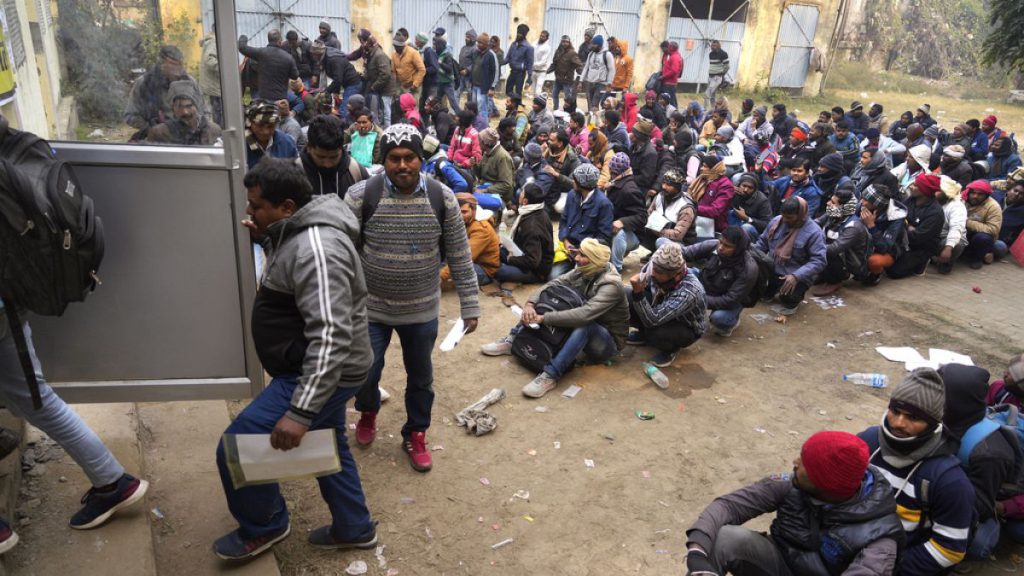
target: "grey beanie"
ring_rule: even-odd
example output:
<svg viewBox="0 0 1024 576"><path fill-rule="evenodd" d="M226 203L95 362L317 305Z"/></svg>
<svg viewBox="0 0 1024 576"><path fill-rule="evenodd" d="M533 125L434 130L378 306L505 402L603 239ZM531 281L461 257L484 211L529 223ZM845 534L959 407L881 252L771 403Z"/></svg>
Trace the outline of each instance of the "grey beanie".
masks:
<svg viewBox="0 0 1024 576"><path fill-rule="evenodd" d="M716 134L722 136L731 140L735 134L734 129L730 125L726 124L717 129Z"/></svg>
<svg viewBox="0 0 1024 576"><path fill-rule="evenodd" d="M945 388L942 378L936 370L929 368L918 368L912 372L894 389L890 399L890 407L904 411L914 416L927 421L934 427L943 420L945 403Z"/></svg>
<svg viewBox="0 0 1024 576"><path fill-rule="evenodd" d="M573 172L573 178L578 185L585 189L590 190L594 189L597 185L600 175L600 170L592 164L580 164Z"/></svg>
<svg viewBox="0 0 1024 576"><path fill-rule="evenodd" d="M535 142L530 142L524 149L523 153L525 161L531 164L538 162L542 159L543 152L541 146Z"/></svg>

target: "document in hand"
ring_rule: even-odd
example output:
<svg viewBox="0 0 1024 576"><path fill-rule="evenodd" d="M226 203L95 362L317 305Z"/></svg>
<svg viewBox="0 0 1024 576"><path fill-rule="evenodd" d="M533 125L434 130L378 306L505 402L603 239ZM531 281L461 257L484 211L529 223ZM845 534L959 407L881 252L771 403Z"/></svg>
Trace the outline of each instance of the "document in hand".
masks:
<svg viewBox="0 0 1024 576"><path fill-rule="evenodd" d="M669 224L675 224L667 218L661 213L656 210L648 216L646 228L659 233Z"/></svg>
<svg viewBox="0 0 1024 576"><path fill-rule="evenodd" d="M233 485L237 489L247 486L329 475L341 471L341 465L338 453L335 429L322 429L308 432L303 436L300 446L285 452L272 448L269 434L225 434L222 439L226 459Z"/></svg>
<svg viewBox="0 0 1024 576"><path fill-rule="evenodd" d="M510 256L515 257L523 256L523 252L513 240L513 239L505 235L500 235L499 238L501 246L505 248L509 253Z"/></svg>

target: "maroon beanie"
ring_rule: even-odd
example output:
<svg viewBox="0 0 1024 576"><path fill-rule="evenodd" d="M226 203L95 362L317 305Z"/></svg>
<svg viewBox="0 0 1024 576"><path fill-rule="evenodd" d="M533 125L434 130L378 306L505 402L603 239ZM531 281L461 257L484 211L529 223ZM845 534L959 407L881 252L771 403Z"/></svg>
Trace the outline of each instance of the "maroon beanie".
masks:
<svg viewBox="0 0 1024 576"><path fill-rule="evenodd" d="M915 178L914 183L922 194L927 197L934 197L941 188L941 181L939 176L922 172Z"/></svg>
<svg viewBox="0 0 1024 576"><path fill-rule="evenodd" d="M858 437L846 432L832 431L821 431L811 436L804 444L801 450L801 461L811 482L824 493L845 500L857 494L863 480L869 461L869 454L867 444Z"/></svg>

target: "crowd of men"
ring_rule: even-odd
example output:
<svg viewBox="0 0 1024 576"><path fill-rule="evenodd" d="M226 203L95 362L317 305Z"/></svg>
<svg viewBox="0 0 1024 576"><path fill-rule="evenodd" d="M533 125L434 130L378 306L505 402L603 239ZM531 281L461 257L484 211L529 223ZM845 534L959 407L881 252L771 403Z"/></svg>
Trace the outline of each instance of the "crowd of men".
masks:
<svg viewBox="0 0 1024 576"><path fill-rule="evenodd" d="M378 541L345 435L345 401L356 398L356 442L363 447L375 440L385 353L397 332L407 374L402 447L413 469L424 473L434 466L426 440L434 397L431 355L438 334L439 286L455 288L466 333L477 329L479 286L494 283L510 297L515 284L538 284L508 335L480 349L487 356L514 355L538 374L521 389L526 397L542 398L579 364L609 362L628 345L653 347L652 366L669 366L681 350L709 334L728 339L745 309L767 301L780 317L795 314L808 292L824 297L853 282L865 287L934 270L946 275L958 262L976 270L1004 256L1024 229L1024 175L1015 139L991 116L942 129L926 103L890 122L882 104L839 106L806 123L777 103L769 109L747 99L735 110L721 90L728 84L729 58L717 41L709 45L709 77L704 100L679 107L677 86L684 64L675 42L662 43L662 65L638 93L626 42L588 30L578 48L567 35L553 48L546 30L531 45L528 25L518 25L514 42L502 52L499 37L470 31L456 54L442 28L412 36L403 29L393 34L390 56L369 30L358 31L358 49L346 54L326 22L315 40L271 30L266 48L252 48L244 36L237 43L255 75L246 120L248 211L261 281L252 322L257 351L273 382L231 423L229 433L270 433L274 448L293 449L308 429L335 429L343 470L319 480L334 522L309 534L311 544L331 548L371 548ZM986 419L986 405L1019 405L1024 394L1024 360L1016 358L991 390L986 370L956 365L915 371L894 390L883 424L859 435L823 431L806 441L791 477L762 482L714 500L687 534L691 574L941 574L967 557L987 558L1004 528L1013 538L1024 540L1024 506L1001 488L1016 481L1022 451L1014 435L969 433ZM159 63L136 83L127 117L137 141L211 144L219 133L220 98L183 72L180 50L163 47ZM221 449L217 454L230 509L240 527L214 544L219 557L238 560L264 552L290 533L287 508L277 486L233 487ZM776 511L770 537L736 527L755 516ZM504 116L492 101L506 66ZM626 257L642 247L646 254L625 281ZM217 65L205 39L201 72Z"/></svg>

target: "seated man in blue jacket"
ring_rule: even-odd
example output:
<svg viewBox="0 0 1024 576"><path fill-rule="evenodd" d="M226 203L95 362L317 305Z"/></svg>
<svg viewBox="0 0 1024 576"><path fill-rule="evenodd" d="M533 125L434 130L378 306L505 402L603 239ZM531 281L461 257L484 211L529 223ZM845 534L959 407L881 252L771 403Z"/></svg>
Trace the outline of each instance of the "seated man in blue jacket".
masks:
<svg viewBox="0 0 1024 576"><path fill-rule="evenodd" d="M787 316L794 314L802 301L806 292L827 265L826 246L822 229L809 217L807 204L801 196L788 198L782 205L781 215L775 217L759 238L757 248L769 256L774 262L774 274L769 281L766 297L778 296L780 303L771 307L773 312Z"/></svg>
<svg viewBox="0 0 1024 576"><path fill-rule="evenodd" d="M584 239L592 238L606 245L610 245L612 236L612 226L614 219L614 206L604 193L596 188L601 171L592 164L582 164L573 171L573 189L568 196L558 234L567 252L579 247ZM548 279L552 280L574 268L574 260L570 258L554 265Z"/></svg>
<svg viewBox="0 0 1024 576"><path fill-rule="evenodd" d="M424 155L428 158L422 163L421 172L430 176L449 187L455 193L470 192L469 185L464 177L448 159L445 151L440 148L440 141L433 136L428 135L423 138L423 147Z"/></svg>
<svg viewBox="0 0 1024 576"><path fill-rule="evenodd" d="M778 179L765 182L765 193L769 198L774 212L778 214L779 208L784 201L794 196L800 197L806 202L809 215L813 218L817 218L824 209L822 202L823 193L810 175L810 159L799 157L793 160L794 164L790 169L789 175Z"/></svg>

